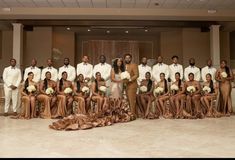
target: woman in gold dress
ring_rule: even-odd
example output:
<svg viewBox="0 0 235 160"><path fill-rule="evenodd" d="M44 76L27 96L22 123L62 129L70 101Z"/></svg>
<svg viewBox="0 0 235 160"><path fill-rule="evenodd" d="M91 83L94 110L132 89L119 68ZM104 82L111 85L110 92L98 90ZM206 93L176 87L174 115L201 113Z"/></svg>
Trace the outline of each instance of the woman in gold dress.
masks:
<svg viewBox="0 0 235 160"><path fill-rule="evenodd" d="M62 72L62 77L57 83L57 91L58 107L57 111L54 117L52 118L61 118L67 116L72 113L73 109L72 110L73 98L73 86L71 81L67 80L67 72L63 71L65 72Z"/></svg>
<svg viewBox="0 0 235 160"><path fill-rule="evenodd" d="M188 76L189 81L185 82L186 93L187 95L186 107L186 111L190 113L191 115L196 117L197 118L203 118L204 116L202 112L201 105L200 106L201 91L201 87L199 82L195 80L194 79L194 75L193 73L189 73Z"/></svg>
<svg viewBox="0 0 235 160"><path fill-rule="evenodd" d="M202 91L203 89L203 94L201 98L201 102L203 106L205 109L206 113L205 113L206 115L204 116L209 117L219 117L220 115L220 113L218 113L217 109L213 107L213 101L216 100L218 93L218 84L215 82L213 82L212 77L210 73L209 72L206 76L206 79L207 81L203 83L202 88L203 88Z"/></svg>
<svg viewBox="0 0 235 160"><path fill-rule="evenodd" d="M92 93L91 100L98 105L95 108L95 113L97 114L101 112L105 109L108 108L108 98L104 95L106 95L106 92L105 91L101 91L101 90L100 86L101 87L105 88L106 86L105 85L105 81L101 78L101 74L102 73L98 72L94 75L96 75L96 79L95 80L92 84Z"/></svg>
<svg viewBox="0 0 235 160"><path fill-rule="evenodd" d="M76 113L80 113L84 114L88 113L88 112L90 109L90 101L91 103L90 94L90 89L87 83L85 82L83 74L79 74L78 77L77 83L75 85L74 90L75 88L74 93L75 93L74 97L74 101L77 101L78 103L78 112Z"/></svg>
<svg viewBox="0 0 235 160"><path fill-rule="evenodd" d="M227 66L227 62L224 60L222 60L220 64L220 68L217 70L215 79L219 82L219 94L218 111L222 113L222 114L226 116L230 116L231 113L233 113L232 105L232 101L231 97L232 87L231 82L232 82L234 78L231 69Z"/></svg>
<svg viewBox="0 0 235 160"><path fill-rule="evenodd" d="M45 73L45 79L40 82L39 89L39 95L37 96L37 100L43 104L44 108L42 108L44 110L40 113L40 117L43 118L51 118L53 114L52 115L52 111L56 111L56 103L57 99L55 91L56 91L56 82L52 80L51 79L51 74L49 71ZM40 106L42 107L42 105Z"/></svg>
<svg viewBox="0 0 235 160"><path fill-rule="evenodd" d="M151 79L151 74L150 72L146 72L145 77L146 78L142 80L139 89L139 94L137 96L137 103L139 107L141 112L144 114L144 118L148 118L149 114L151 114L151 109L152 103L155 99L154 94L153 96L153 91L154 85L152 80Z"/></svg>
<svg viewBox="0 0 235 160"><path fill-rule="evenodd" d="M21 113L20 118L28 119L32 118L36 118L37 117L36 112L36 99L38 87L37 83L33 81L34 74L32 73L34 72L30 72L28 73L28 77L25 81L23 85L22 92L21 91L22 96L21 101L22 99L22 109Z"/></svg>

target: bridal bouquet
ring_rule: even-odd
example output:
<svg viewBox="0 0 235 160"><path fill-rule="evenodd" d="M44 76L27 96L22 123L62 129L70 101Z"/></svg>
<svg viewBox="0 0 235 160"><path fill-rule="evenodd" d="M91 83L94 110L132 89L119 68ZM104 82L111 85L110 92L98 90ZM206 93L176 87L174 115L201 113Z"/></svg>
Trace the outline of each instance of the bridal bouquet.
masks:
<svg viewBox="0 0 235 160"><path fill-rule="evenodd" d="M165 90L161 87L156 87L158 88L154 89L154 95L161 95L164 91Z"/></svg>
<svg viewBox="0 0 235 160"><path fill-rule="evenodd" d="M139 88L142 93L147 92L147 87L146 86L142 86Z"/></svg>
<svg viewBox="0 0 235 160"><path fill-rule="evenodd" d="M73 92L73 91L70 87L66 87L68 88L65 88L64 92L65 94L69 94Z"/></svg>
<svg viewBox="0 0 235 160"><path fill-rule="evenodd" d="M107 89L107 87L105 86L100 86L99 89L101 92L105 93Z"/></svg>
<svg viewBox="0 0 235 160"><path fill-rule="evenodd" d="M211 92L211 88L207 86L204 86L203 89L204 92L210 93Z"/></svg>
<svg viewBox="0 0 235 160"><path fill-rule="evenodd" d="M32 93L32 92L36 91L36 89L34 85L29 85L27 88L28 92Z"/></svg>
<svg viewBox="0 0 235 160"><path fill-rule="evenodd" d="M227 76L228 76L226 72L222 72L221 75L223 78L227 78Z"/></svg>
<svg viewBox="0 0 235 160"><path fill-rule="evenodd" d="M46 94L50 95L54 93L54 92L53 88L49 87L50 88L47 88L45 92L46 92Z"/></svg>
<svg viewBox="0 0 235 160"><path fill-rule="evenodd" d="M82 92L85 93L89 93L90 90L89 87L85 86L82 88Z"/></svg>
<svg viewBox="0 0 235 160"><path fill-rule="evenodd" d="M193 86L188 86L187 89L188 92L192 93L196 91L196 88Z"/></svg>
<svg viewBox="0 0 235 160"><path fill-rule="evenodd" d="M130 79L130 75L129 72L125 71L126 72L122 72L121 75L120 75L122 80L126 79L129 80Z"/></svg>
<svg viewBox="0 0 235 160"><path fill-rule="evenodd" d="M177 85L173 84L173 86L172 84L170 88L172 92L172 94L173 94L177 93L175 92L179 90L179 87Z"/></svg>

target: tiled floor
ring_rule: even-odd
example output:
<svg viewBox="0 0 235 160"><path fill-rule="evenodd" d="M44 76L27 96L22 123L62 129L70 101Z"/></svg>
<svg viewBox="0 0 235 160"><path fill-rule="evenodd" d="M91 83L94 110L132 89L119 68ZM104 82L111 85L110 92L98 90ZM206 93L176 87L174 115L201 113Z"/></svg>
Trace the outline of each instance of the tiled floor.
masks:
<svg viewBox="0 0 235 160"><path fill-rule="evenodd" d="M174 120L168 119L146 120L140 119L127 123L121 123L106 127L96 128L88 130L70 131L56 131L48 128L48 126L53 120L34 119L30 120L17 120L0 116L0 157L235 157L235 116L229 117L225 117L216 119L210 118L199 120Z"/></svg>

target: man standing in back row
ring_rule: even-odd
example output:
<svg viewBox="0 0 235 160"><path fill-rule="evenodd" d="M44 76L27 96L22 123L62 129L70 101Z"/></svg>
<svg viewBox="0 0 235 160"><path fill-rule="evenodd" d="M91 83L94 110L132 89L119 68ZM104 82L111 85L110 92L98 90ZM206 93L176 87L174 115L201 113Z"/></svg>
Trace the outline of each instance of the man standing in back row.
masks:
<svg viewBox="0 0 235 160"><path fill-rule="evenodd" d="M12 100L13 110L15 117L17 114L17 109L18 99L19 87L22 77L21 78L21 73L20 69L16 67L16 60L12 58L10 61L10 66L5 68L3 72L4 89L5 97L5 101L4 116L8 116L8 112L10 104L11 98Z"/></svg>
<svg viewBox="0 0 235 160"><path fill-rule="evenodd" d="M37 64L37 60L33 58L31 62L31 66L30 66L25 69L24 76L24 81L28 78L28 74L29 72L33 72L34 76L33 81L37 83L40 81L41 77L41 69L36 66Z"/></svg>
<svg viewBox="0 0 235 160"><path fill-rule="evenodd" d="M162 56L158 56L157 62L159 62L153 66L152 71L152 75L155 82L156 84L156 82L160 82L160 74L163 73L165 74L165 79L167 80L169 77L169 68L167 64L163 63L163 59Z"/></svg>
<svg viewBox="0 0 235 160"><path fill-rule="evenodd" d="M60 67L59 70L58 76L58 80L60 80L62 76L62 74L64 71L67 72L67 80L72 81L70 82L74 82L75 78L76 78L76 74L75 67L71 65L70 66L70 62L69 58L64 58L64 66Z"/></svg>
<svg viewBox="0 0 235 160"><path fill-rule="evenodd" d="M169 64L169 68L170 78L171 82L175 82L175 73L179 72L180 74L180 79L182 80L184 75L183 74L183 68L181 64L178 64L178 56L174 55L172 58L172 62L173 62L170 66Z"/></svg>
<svg viewBox="0 0 235 160"><path fill-rule="evenodd" d="M126 90L127 98L129 102L130 107L130 111L134 114L135 118L137 116L136 103L136 94L138 86L137 81L138 76L139 78L139 73L137 64L131 63L132 59L132 56L129 54L125 54L124 59L125 63L125 67L126 71L130 74L130 78L128 82L123 82L126 83Z"/></svg>
<svg viewBox="0 0 235 160"><path fill-rule="evenodd" d="M194 58L190 58L189 61L189 65L186 69L185 67L184 73L184 77L185 81L189 81L188 77L189 73L193 73L194 75L194 80L199 81L200 81L201 77L200 73L200 69L199 68L195 66L195 60Z"/></svg>
<svg viewBox="0 0 235 160"><path fill-rule="evenodd" d="M44 80L45 78L45 73L49 71L51 74L51 80L55 81L56 83L57 81L58 73L57 69L52 66L52 61L49 57L49 59L47 59L47 67L45 67L42 71L41 76L41 80Z"/></svg>
<svg viewBox="0 0 235 160"><path fill-rule="evenodd" d="M92 66L89 62L88 64L89 60L89 57L86 55L84 55L82 59L82 62L78 64L77 65L77 69L76 67L77 71L77 77L79 74L83 74L84 78L84 80L88 81L89 83L87 84L90 84L90 81L92 77L93 69L93 64Z"/></svg>

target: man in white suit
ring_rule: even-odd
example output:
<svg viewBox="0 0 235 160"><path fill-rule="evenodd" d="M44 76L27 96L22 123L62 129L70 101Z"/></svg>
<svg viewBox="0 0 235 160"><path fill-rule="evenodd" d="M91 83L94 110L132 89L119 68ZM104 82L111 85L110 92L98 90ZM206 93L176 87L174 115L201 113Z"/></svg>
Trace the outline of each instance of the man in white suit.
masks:
<svg viewBox="0 0 235 160"><path fill-rule="evenodd" d="M162 56L158 56L158 60L157 58L158 63L157 64L153 66L152 71L152 75L155 82L160 82L160 74L163 73L165 74L165 79L168 80L169 76L169 69L168 65L163 63L163 59Z"/></svg>
<svg viewBox="0 0 235 160"><path fill-rule="evenodd" d="M41 79L42 80L46 79L45 78L45 73L49 71L51 74L51 80L55 81L56 83L58 75L58 70L52 66L52 61L49 57L49 59L47 59L47 67L46 67L42 70Z"/></svg>
<svg viewBox="0 0 235 160"><path fill-rule="evenodd" d="M206 76L209 72L210 75L211 73L212 79L215 83L215 78L216 68L212 66L212 60L210 59L208 60L207 61L207 67L206 65L203 69L202 67L201 73L201 77L204 82L206 82Z"/></svg>
<svg viewBox="0 0 235 160"><path fill-rule="evenodd" d="M146 78L145 77L146 72L150 72L151 73L152 68L151 67L147 65L147 58L145 57L143 57L141 61L141 63L139 66L138 64L139 76L137 80L138 85L140 85L142 80Z"/></svg>
<svg viewBox="0 0 235 160"><path fill-rule="evenodd" d="M82 59L82 62L78 64L77 65L77 69L76 67L77 77L79 74L83 74L85 80L89 82L90 82L91 79L93 74L93 64L92 66L89 62L89 57L85 55L84 55ZM101 75L102 77L102 74Z"/></svg>
<svg viewBox="0 0 235 160"><path fill-rule="evenodd" d="M64 71L67 72L67 80L72 81L70 82L74 82L74 81L76 77L76 71L74 66L70 65L70 61L69 58L64 58L64 64L63 66L59 68L58 79L59 80L61 79L62 75L62 74Z"/></svg>
<svg viewBox="0 0 235 160"><path fill-rule="evenodd" d="M10 66L5 68L4 67L3 76L4 85L5 101L4 116L8 116L8 112L10 104L11 98L12 100L12 102L14 115L17 115L18 96L19 90L19 86L22 79L21 74L21 73L20 69L16 67L16 60L12 58L10 61Z"/></svg>
<svg viewBox="0 0 235 160"><path fill-rule="evenodd" d="M194 78L196 81L200 81L201 77L200 70L199 68L195 66L195 60L194 58L190 58L189 61L189 65L186 69L185 67L184 76L185 81L186 81L190 80L188 78L189 73L193 73L194 74Z"/></svg>
<svg viewBox="0 0 235 160"><path fill-rule="evenodd" d="M37 60L36 59L32 59L31 64L31 66L30 66L25 69L24 76L24 81L27 79L28 75L29 72L33 72L34 76L33 81L37 83L40 81L41 77L41 69L40 69L36 66L37 64Z"/></svg>
<svg viewBox="0 0 235 160"><path fill-rule="evenodd" d="M169 66L169 70L171 82L175 82L175 73L179 72L180 74L180 79L182 80L184 75L183 74L183 67L182 65L178 63L178 56L174 55L172 58L172 62L174 62L170 65Z"/></svg>

